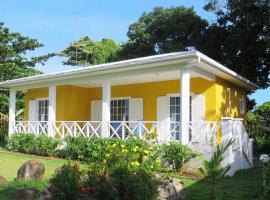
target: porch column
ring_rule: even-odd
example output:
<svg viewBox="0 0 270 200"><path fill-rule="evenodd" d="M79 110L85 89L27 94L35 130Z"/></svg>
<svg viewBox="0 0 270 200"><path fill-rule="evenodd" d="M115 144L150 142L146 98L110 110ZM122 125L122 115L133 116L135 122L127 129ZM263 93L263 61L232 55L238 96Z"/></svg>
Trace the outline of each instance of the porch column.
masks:
<svg viewBox="0 0 270 200"><path fill-rule="evenodd" d="M181 104L180 119L181 125L180 129L181 139L182 144L188 144L189 142L189 128L188 124L190 119L189 120L190 112L190 74L188 70L186 69L184 69L180 71L180 85L181 91L180 89L181 97Z"/></svg>
<svg viewBox="0 0 270 200"><path fill-rule="evenodd" d="M56 118L56 85L50 85L49 88L49 99L48 116L48 135L49 137L53 137L54 127L53 129L53 124L55 124Z"/></svg>
<svg viewBox="0 0 270 200"><path fill-rule="evenodd" d="M102 91L103 98L102 101L102 129L101 136L104 137L109 137L110 135L109 122L110 124L110 109L111 91L111 85L109 80L105 80L104 82L103 80Z"/></svg>
<svg viewBox="0 0 270 200"><path fill-rule="evenodd" d="M9 137L13 132L14 134L13 126L15 122L15 118L16 106L16 90L10 89L9 96L9 132L8 130Z"/></svg>

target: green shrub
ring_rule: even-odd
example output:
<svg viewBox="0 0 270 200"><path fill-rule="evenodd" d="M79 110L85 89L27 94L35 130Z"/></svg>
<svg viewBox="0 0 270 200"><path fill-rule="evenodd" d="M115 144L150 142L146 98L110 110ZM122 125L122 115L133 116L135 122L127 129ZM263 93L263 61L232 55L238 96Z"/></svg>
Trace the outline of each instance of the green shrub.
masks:
<svg viewBox="0 0 270 200"><path fill-rule="evenodd" d="M43 156L53 156L55 152L55 150L60 143L60 141L44 135L40 135L36 137L35 136L34 143L34 149L32 153Z"/></svg>
<svg viewBox="0 0 270 200"><path fill-rule="evenodd" d="M66 147L58 153L64 158L67 158L85 161L89 163L93 163L101 166L105 169L108 169L117 164L121 162L130 168L143 168L146 170L151 171L158 167L161 161L158 158L158 146L151 146L145 142L141 140L135 139L130 139L126 141L125 140L112 138L113 139L105 138L92 138L92 139L80 137L76 138L72 137L68 137L65 139Z"/></svg>
<svg viewBox="0 0 270 200"><path fill-rule="evenodd" d="M0 128L0 145L6 145L8 138L8 133L4 130Z"/></svg>
<svg viewBox="0 0 270 200"><path fill-rule="evenodd" d="M156 199L157 193L157 181L153 178L149 172L140 169L135 171L129 170L125 165L119 164L111 168L110 172L106 174L105 172L90 172L87 180L84 187L85 187L84 191L90 199L110 199L133 200L149 200Z"/></svg>
<svg viewBox="0 0 270 200"><path fill-rule="evenodd" d="M268 101L259 106L253 111L252 111L247 114L247 132L249 135L251 139L252 137L255 141L254 142L254 153L269 153L270 151L270 101Z"/></svg>
<svg viewBox="0 0 270 200"><path fill-rule="evenodd" d="M36 136L32 134L14 134L8 139L8 143L7 146L9 150L25 153L34 154L44 156L53 156L56 148L60 142L57 140L52 138L46 137L48 136L42 135Z"/></svg>
<svg viewBox="0 0 270 200"><path fill-rule="evenodd" d="M80 179L80 173L78 168L76 164L73 166L69 164L64 164L61 168L54 176L50 181L52 185L52 189L51 193L54 200L64 200L68 199L71 200L75 200L79 199L80 195L79 185Z"/></svg>
<svg viewBox="0 0 270 200"><path fill-rule="evenodd" d="M140 200L152 200L156 199L157 195L157 181L153 178L149 172L140 169L134 172L129 170L125 166L121 165L119 165L112 169L110 173L110 177L113 185L116 189L118 198L120 199L124 199L129 200L129 199Z"/></svg>
<svg viewBox="0 0 270 200"><path fill-rule="evenodd" d="M34 142L35 140L35 136L32 134L12 134L8 141L8 145L7 146L9 150L11 150L24 153L32 153L34 150L34 146L35 146Z"/></svg>
<svg viewBox="0 0 270 200"><path fill-rule="evenodd" d="M194 158L198 156L198 154L194 152L185 145L175 142L169 142L171 143L162 145L162 155L163 159L173 166L173 169L177 171L180 171L184 164Z"/></svg>

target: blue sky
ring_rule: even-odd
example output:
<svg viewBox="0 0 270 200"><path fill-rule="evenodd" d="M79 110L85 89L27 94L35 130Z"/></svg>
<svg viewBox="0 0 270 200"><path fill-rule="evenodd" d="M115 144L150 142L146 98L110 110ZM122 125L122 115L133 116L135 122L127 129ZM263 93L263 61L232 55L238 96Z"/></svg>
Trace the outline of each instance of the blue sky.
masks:
<svg viewBox="0 0 270 200"><path fill-rule="evenodd" d="M197 14L211 22L215 19L213 14L205 12L202 8L206 0L117 0L23 0L10 0L1 2L0 9L0 21L5 22L5 25L13 31L19 32L32 38L36 38L46 46L33 52L28 55L33 56L45 54L49 52L59 52L69 45L73 41L83 36L88 36L96 41L106 38L111 38L120 43L128 40L126 35L129 25L137 20L143 12L151 11L155 6L162 6L166 7L182 5L189 7L193 6ZM46 73L70 69L70 66L62 66L60 58L54 58L48 61L45 66L37 66L40 70ZM270 87L266 90L259 90L251 96L260 104L270 99Z"/></svg>

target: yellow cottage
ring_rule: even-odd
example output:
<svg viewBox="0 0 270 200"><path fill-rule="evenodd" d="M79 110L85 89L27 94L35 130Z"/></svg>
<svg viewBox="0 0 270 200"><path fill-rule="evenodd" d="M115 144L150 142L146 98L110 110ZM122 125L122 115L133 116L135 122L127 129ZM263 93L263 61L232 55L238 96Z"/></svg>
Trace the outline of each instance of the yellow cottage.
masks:
<svg viewBox="0 0 270 200"><path fill-rule="evenodd" d="M29 77L6 81L0 83L1 88L10 90L9 127L9 134L29 132L35 134L43 134L53 137L63 138L67 136L100 137L118 137L124 139L135 136L142 138L150 134L154 135L160 143L172 140L176 140L184 144L205 147L215 144L226 138L234 138L240 141L239 146L240 150L244 152L252 165L252 144L245 131L242 121L246 115L246 100L248 91L258 89L257 85L253 83L198 51L189 51L157 55L111 63L84 67L66 71ZM16 91L25 91L25 121L15 121L15 109Z"/></svg>

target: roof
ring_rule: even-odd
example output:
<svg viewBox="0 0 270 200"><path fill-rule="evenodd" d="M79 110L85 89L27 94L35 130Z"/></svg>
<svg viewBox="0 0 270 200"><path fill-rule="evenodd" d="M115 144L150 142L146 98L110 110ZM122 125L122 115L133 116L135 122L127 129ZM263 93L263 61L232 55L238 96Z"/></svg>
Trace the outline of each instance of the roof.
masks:
<svg viewBox="0 0 270 200"><path fill-rule="evenodd" d="M126 71L134 69L134 67L139 66L146 68L150 66L150 64L160 65L160 63L164 63L178 60L183 60L189 58L196 58L199 62L203 62L207 64L207 69L213 73L217 76L223 76L230 81L234 80L233 82L237 83L245 88L249 90L254 90L259 88L259 86L226 67L198 51L186 51L182 52L169 53L127 60L109 63L96 65L92 65L64 71L33 76L0 82L0 88L6 88L4 89L14 88L25 85L48 82L52 82L58 80L63 79L67 80L75 76L83 76L97 73L102 74L111 73L114 71L124 70Z"/></svg>

